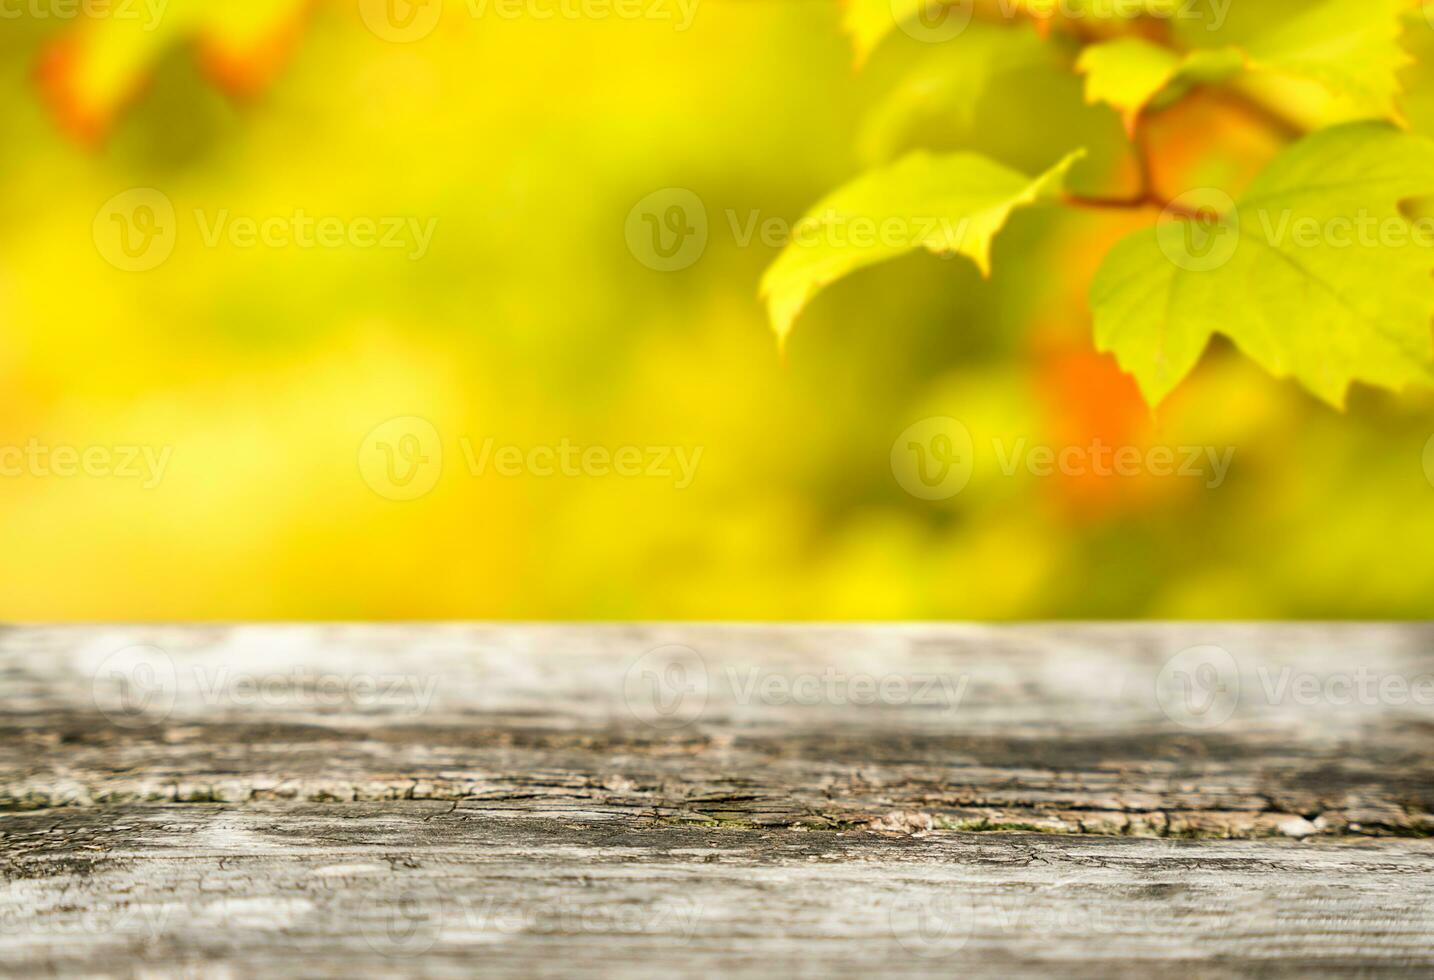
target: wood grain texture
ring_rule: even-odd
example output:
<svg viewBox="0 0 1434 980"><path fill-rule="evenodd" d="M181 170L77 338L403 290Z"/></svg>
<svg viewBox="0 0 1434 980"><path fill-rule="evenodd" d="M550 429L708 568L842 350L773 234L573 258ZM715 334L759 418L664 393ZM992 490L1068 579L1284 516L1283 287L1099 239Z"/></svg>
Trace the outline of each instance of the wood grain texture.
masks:
<svg viewBox="0 0 1434 980"><path fill-rule="evenodd" d="M6 629L0 645L0 968L29 973L459 974L844 974L873 972L1134 974L1168 963L1203 973L1411 972L1434 970L1434 652L1429 626L417 626L328 627L85 627Z"/></svg>

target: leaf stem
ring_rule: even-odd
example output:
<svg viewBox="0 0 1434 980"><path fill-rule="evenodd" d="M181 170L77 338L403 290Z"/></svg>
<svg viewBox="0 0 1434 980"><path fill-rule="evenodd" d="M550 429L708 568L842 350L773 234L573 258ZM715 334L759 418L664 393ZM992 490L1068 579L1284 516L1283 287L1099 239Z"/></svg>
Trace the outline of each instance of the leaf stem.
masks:
<svg viewBox="0 0 1434 980"><path fill-rule="evenodd" d="M1063 195L1063 202L1072 206L1097 210L1139 210L1162 206L1159 201L1150 196L1130 197L1088 196L1068 192Z"/></svg>
<svg viewBox="0 0 1434 980"><path fill-rule="evenodd" d="M1156 189L1153 176L1153 167L1144 118L1137 122L1131 141L1139 183L1136 193L1129 196L1090 196L1067 193L1062 197L1065 203L1072 206L1100 210L1133 210L1158 209L1170 214L1191 218L1197 217L1196 212L1167 198Z"/></svg>
<svg viewBox="0 0 1434 980"><path fill-rule="evenodd" d="M1078 195L1068 192L1062 195L1062 202L1070 206L1093 210L1136 210L1157 209L1173 215L1189 218L1196 218L1202 216L1197 210L1165 198L1152 191L1131 197Z"/></svg>
<svg viewBox="0 0 1434 980"><path fill-rule="evenodd" d="M1177 54L1185 54L1189 51L1173 40L1168 19L1145 14L1117 25L1099 25L1083 18L1066 16L1059 13L1043 14L1019 6L1014 8L997 0L973 0L972 14L977 20L1010 24L1021 22L1032 24L1045 36L1058 26L1067 32L1082 46L1121 36L1121 27L1134 27L1134 32ZM1263 124L1285 139L1297 139L1307 134L1308 128L1250 93L1232 85L1207 83L1195 86L1221 103ZM944 0L950 5L958 0Z"/></svg>

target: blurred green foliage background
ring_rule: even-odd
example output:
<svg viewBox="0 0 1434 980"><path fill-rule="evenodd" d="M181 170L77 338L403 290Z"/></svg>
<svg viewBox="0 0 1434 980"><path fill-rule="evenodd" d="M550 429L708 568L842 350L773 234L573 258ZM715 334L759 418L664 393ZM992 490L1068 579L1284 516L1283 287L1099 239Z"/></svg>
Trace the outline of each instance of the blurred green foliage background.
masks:
<svg viewBox="0 0 1434 980"><path fill-rule="evenodd" d="M147 447L172 451L160 481L23 470L0 479L0 610L7 619L446 618L666 618L1423 617L1434 611L1434 464L1425 465L1434 398L1357 390L1343 416L1219 347L1156 417L1110 360L1093 353L1085 290L1104 249L1146 217L1037 210L1018 215L998 242L991 281L964 261L914 255L849 278L820 295L779 358L756 288L777 249L739 234L752 218L793 221L835 185L911 146L976 149L1031 173L1086 145L1080 178L1094 189L1119 187L1131 167L1116 114L1084 105L1078 80L1062 66L1031 65L957 106L921 74L962 52L897 36L857 73L835 3L702 0L688 31L665 19L477 16L451 0L431 33L408 44L379 37L353 0L298 6L267 1L210 26L190 0L173 0L176 28L99 46L107 19L25 15L0 23L0 446ZM1113 446L1215 446L1235 451L1227 480L1004 473L992 445L1088 446L1094 438ZM702 454L690 487L657 477L470 473L460 440L518 446L679 447ZM437 220L422 258L399 249L209 244L198 218L316 215ZM1166 187L1244 181L1276 148L1254 125L1194 98L1167 130L1205 134L1199 147L1167 135L1161 153ZM909 426L936 415L962 420L977 447L970 484L949 500L917 500L893 476L892 443ZM676 272L651 269L627 244L632 207L661 188L687 188L704 204L709 238L700 259ZM376 426L410 415L432 422L444 454L432 491L408 501L377 493L360 457ZM149 272L116 268L96 228L108 200L134 188L156 188L175 206L174 253Z"/></svg>

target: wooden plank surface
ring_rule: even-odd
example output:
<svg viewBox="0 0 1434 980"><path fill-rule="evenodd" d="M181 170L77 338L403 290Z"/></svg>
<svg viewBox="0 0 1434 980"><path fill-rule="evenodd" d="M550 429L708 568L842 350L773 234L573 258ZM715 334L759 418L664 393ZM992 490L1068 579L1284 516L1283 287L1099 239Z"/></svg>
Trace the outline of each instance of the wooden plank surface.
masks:
<svg viewBox="0 0 1434 980"><path fill-rule="evenodd" d="M1434 969L1434 627L1409 625L935 626L392 626L318 627L86 627L9 629L0 639L0 969L27 974L204 975L471 974L553 975L966 973L1115 975L1174 965L1203 974L1424 973Z"/></svg>

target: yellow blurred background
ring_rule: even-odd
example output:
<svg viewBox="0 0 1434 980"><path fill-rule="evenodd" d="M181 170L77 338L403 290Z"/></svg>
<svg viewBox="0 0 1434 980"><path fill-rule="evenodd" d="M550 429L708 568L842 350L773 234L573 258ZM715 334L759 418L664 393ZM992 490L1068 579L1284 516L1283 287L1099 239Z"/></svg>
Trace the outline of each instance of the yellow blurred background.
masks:
<svg viewBox="0 0 1434 980"><path fill-rule="evenodd" d="M1141 217L1036 210L1018 215L997 243L991 281L964 261L916 255L860 273L821 293L779 358L756 286L778 249L748 229L794 220L833 187L911 146L975 149L1029 172L1087 146L1078 180L1108 190L1129 176L1125 140L1113 111L1085 106L1075 76L1036 66L956 112L919 81L933 46L898 36L857 72L836 4L815 0L641 0L601 18L540 0L437 3L168 1L158 27L111 12L62 16L63 0L8 0L0 35L0 555L0 614L11 620L581 618L1427 617L1434 598L1434 398L1357 390L1343 415L1219 347L1156 416L1108 358L1094 354L1084 290L1102 253ZM1267 137L1197 99L1162 118L1166 183L1239 183L1275 151ZM1007 470L1007 453L1095 445L1230 451L1225 478ZM898 462L904 432L949 417L973 437L969 484L938 500L912 492ZM667 233L697 244L667 256ZM1168 134L1206 133L1199 148Z"/></svg>

